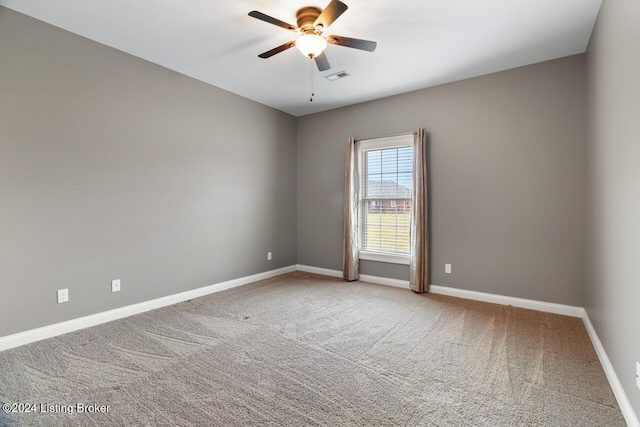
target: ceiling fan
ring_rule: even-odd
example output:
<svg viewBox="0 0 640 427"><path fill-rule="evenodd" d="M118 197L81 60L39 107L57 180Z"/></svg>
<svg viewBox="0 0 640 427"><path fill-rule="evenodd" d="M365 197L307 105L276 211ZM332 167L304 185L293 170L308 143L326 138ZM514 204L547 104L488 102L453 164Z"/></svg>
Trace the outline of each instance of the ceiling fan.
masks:
<svg viewBox="0 0 640 427"><path fill-rule="evenodd" d="M347 10L348 6L338 0L332 0L324 10L314 6L301 7L296 13L297 27L257 11L252 11L247 15L290 31L302 34L298 38L258 55L260 58L267 59L296 45L305 56L315 60L319 71L325 71L330 69L330 65L324 51L328 43L372 52L376 49L377 43L373 41L352 38L334 35L323 36L323 32L339 17Z"/></svg>

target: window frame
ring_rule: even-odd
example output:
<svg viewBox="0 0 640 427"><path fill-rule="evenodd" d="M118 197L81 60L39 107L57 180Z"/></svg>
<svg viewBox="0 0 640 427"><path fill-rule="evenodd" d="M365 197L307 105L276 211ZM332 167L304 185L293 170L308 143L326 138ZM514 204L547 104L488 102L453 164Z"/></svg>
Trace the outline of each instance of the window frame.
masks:
<svg viewBox="0 0 640 427"><path fill-rule="evenodd" d="M413 147L414 143L414 137L412 133L407 134L381 138L366 139L358 141L357 153L360 172L360 176L366 176L365 163L365 158L366 152L371 151L407 147ZM359 249L359 259L362 260L408 265L410 264L410 254L405 254L389 252ZM359 194L358 199L359 207L362 208L362 192L364 191L366 183L359 182L358 187ZM365 225L362 220L363 217L361 212L359 235L360 244L362 245L363 231ZM412 165L412 176L414 172L413 163Z"/></svg>

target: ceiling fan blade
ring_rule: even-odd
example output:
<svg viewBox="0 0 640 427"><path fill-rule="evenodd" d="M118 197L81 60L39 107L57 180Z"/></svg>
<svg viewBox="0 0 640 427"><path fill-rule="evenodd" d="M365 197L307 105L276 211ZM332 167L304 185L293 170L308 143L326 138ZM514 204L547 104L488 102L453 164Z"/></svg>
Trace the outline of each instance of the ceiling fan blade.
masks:
<svg viewBox="0 0 640 427"><path fill-rule="evenodd" d="M315 57L314 58L315 61L319 71L325 71L330 69L331 68L328 60L324 52L321 53L321 54Z"/></svg>
<svg viewBox="0 0 640 427"><path fill-rule="evenodd" d="M264 59L269 58L294 46L295 46L295 40L286 43L275 48L258 55L259 57Z"/></svg>
<svg viewBox="0 0 640 427"><path fill-rule="evenodd" d="M260 12L255 10L248 13L248 15L255 18L263 21L280 27L295 32L299 29L297 27L282 21Z"/></svg>
<svg viewBox="0 0 640 427"><path fill-rule="evenodd" d="M317 18L313 25L315 27L319 25L322 25L324 29L328 28L334 21L348 9L347 5L338 0L332 0Z"/></svg>
<svg viewBox="0 0 640 427"><path fill-rule="evenodd" d="M346 37L340 36L332 35L326 38L328 42L335 45L353 48L367 51L372 52L376 49L377 43L374 41L365 40Z"/></svg>

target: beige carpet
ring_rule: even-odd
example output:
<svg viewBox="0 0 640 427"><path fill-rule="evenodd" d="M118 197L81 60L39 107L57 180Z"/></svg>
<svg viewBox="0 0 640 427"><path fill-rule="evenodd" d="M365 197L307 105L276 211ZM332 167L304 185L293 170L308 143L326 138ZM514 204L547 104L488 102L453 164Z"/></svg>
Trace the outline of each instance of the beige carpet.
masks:
<svg viewBox="0 0 640 427"><path fill-rule="evenodd" d="M354 283L297 272L0 353L0 401L37 404L37 413L11 414L0 413L0 426L233 426L237 425L340 426L624 426L624 420L580 319L430 294L418 295L406 290L361 283ZM55 411L76 403L110 405L107 413L48 413L40 413L41 402Z"/></svg>

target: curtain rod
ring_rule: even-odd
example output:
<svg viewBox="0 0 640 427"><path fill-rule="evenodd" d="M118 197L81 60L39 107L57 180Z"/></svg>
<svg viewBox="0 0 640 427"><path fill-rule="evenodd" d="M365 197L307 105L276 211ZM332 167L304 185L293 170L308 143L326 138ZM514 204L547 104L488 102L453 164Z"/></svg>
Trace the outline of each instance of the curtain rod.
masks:
<svg viewBox="0 0 640 427"><path fill-rule="evenodd" d="M388 138L404 136L413 135L416 133L414 132L405 132L407 133L403 133L388 135L370 138L363 138L355 139L358 141L371 140Z"/></svg>

